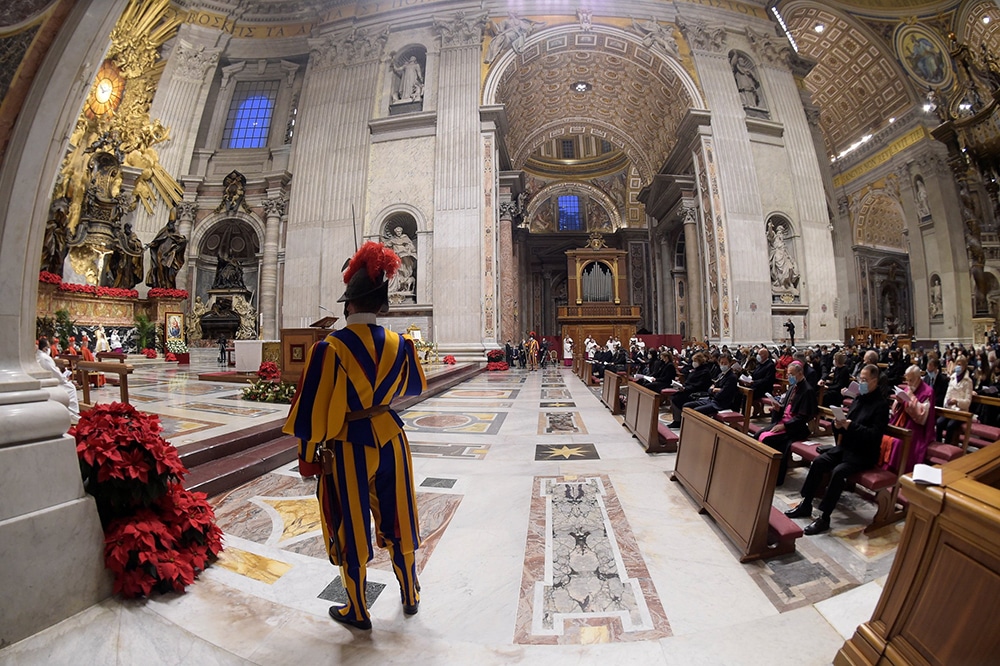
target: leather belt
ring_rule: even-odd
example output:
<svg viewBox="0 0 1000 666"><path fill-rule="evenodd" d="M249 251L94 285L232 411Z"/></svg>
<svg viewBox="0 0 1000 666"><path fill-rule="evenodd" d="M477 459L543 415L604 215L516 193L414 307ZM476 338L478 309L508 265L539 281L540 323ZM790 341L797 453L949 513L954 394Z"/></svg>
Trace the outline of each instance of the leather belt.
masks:
<svg viewBox="0 0 1000 666"><path fill-rule="evenodd" d="M364 409L347 412L345 418L346 421L354 421L372 417L389 411L389 405L385 404L380 404Z"/></svg>

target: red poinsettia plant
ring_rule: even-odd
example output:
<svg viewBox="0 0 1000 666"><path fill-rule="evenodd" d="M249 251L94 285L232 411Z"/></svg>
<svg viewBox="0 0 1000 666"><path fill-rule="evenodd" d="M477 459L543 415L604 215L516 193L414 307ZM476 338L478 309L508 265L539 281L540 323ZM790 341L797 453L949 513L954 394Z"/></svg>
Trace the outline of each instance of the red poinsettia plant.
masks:
<svg viewBox="0 0 1000 666"><path fill-rule="evenodd" d="M456 361L455 357L452 355L446 355L443 359L444 364L453 365L457 362Z"/></svg>
<svg viewBox="0 0 1000 666"><path fill-rule="evenodd" d="M67 283L60 282L58 287L59 291L92 295L96 295L98 289L96 286L87 284Z"/></svg>
<svg viewBox="0 0 1000 666"><path fill-rule="evenodd" d="M103 287L97 287L96 294L99 297L110 297L131 299L138 298L138 291L134 289L129 289L101 286Z"/></svg>
<svg viewBox="0 0 1000 666"><path fill-rule="evenodd" d="M59 285L62 281L61 276L44 270L39 272L39 282Z"/></svg>
<svg viewBox="0 0 1000 666"><path fill-rule="evenodd" d="M85 488L95 498L105 531L105 564L115 575L114 591L125 597L145 596L153 592L182 591L222 551L222 533L214 521L214 512L205 494L185 490L181 484L186 471L174 447L162 438L159 417L139 412L128 404L97 404L81 416L81 420L69 433L75 436Z"/></svg>
<svg viewBox="0 0 1000 666"><path fill-rule="evenodd" d="M505 371L509 369L509 364L505 361L498 361L494 362L489 362L486 367L487 371Z"/></svg>
<svg viewBox="0 0 1000 666"><path fill-rule="evenodd" d="M176 362L177 358L175 354L171 352L168 352L165 357L165 360L169 362Z"/></svg>
<svg viewBox="0 0 1000 666"><path fill-rule="evenodd" d="M183 299L189 298L187 290L156 287L150 289L148 292L148 298L160 298Z"/></svg>
<svg viewBox="0 0 1000 666"><path fill-rule="evenodd" d="M143 349L141 353L149 359L153 359L157 358L157 351L151 348Z"/></svg>
<svg viewBox="0 0 1000 666"><path fill-rule="evenodd" d="M261 363L257 372L257 376L262 380L271 382L280 380L281 372L277 364L271 361L266 361Z"/></svg>

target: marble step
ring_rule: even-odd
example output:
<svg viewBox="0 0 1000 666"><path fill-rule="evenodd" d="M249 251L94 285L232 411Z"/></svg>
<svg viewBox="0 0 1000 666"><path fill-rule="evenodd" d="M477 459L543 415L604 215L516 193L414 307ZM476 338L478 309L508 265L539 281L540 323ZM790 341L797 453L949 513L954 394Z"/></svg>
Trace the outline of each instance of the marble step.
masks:
<svg viewBox="0 0 1000 666"><path fill-rule="evenodd" d="M211 497L235 488L297 458L298 440L293 437L283 435L265 442L247 447L230 454L202 463L190 469L185 481L185 487L189 490L203 492Z"/></svg>

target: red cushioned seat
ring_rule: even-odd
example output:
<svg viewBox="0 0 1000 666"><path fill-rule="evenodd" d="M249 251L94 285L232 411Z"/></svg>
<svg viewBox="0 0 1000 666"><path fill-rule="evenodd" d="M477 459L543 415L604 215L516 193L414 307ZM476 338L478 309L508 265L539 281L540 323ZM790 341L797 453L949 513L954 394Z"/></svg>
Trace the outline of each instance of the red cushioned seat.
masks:
<svg viewBox="0 0 1000 666"><path fill-rule="evenodd" d="M767 425L756 424L751 422L748 427L748 435L755 437L763 430L767 429Z"/></svg>
<svg viewBox="0 0 1000 666"><path fill-rule="evenodd" d="M932 462L930 464L943 464L956 459L962 456L963 452L962 448L955 445L938 442L934 442L927 447L926 459Z"/></svg>
<svg viewBox="0 0 1000 666"><path fill-rule="evenodd" d="M849 480L873 491L876 491L893 486L897 478L896 474L880 468L873 468L851 476Z"/></svg>
<svg viewBox="0 0 1000 666"><path fill-rule="evenodd" d="M664 397L670 397L677 393L679 389L669 388L665 388L660 390L660 395Z"/></svg>
<svg viewBox="0 0 1000 666"><path fill-rule="evenodd" d="M979 448L983 448L994 443L1000 439L1000 427L992 426L976 422L973 422L971 428L970 445Z"/></svg>
<svg viewBox="0 0 1000 666"><path fill-rule="evenodd" d="M803 536L803 529L777 509L772 506L770 510L768 522L768 542L774 550L774 554L780 554L794 552L795 548L795 540Z"/></svg>
<svg viewBox="0 0 1000 666"><path fill-rule="evenodd" d="M717 413L714 418L719 421L728 425L742 424L744 417L742 413L731 410L724 410Z"/></svg>
<svg viewBox="0 0 1000 666"><path fill-rule="evenodd" d="M803 441L801 442L793 442L791 445L791 449L792 453L797 454L802 457L803 460L810 463L820 455L818 451L816 450L819 445L819 442L809 442Z"/></svg>

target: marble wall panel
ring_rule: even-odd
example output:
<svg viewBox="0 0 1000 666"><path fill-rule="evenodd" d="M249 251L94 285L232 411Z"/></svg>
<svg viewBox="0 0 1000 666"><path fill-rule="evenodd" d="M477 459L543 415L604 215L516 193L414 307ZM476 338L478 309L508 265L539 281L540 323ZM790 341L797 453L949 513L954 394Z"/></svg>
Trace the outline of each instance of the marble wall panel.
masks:
<svg viewBox="0 0 1000 666"><path fill-rule="evenodd" d="M435 137L416 137L400 140L375 143L371 146L368 175L367 202L366 210L370 213L365 222L365 236L379 235L380 220L374 216L384 217L383 212L400 204L415 208L423 214L426 229L433 229L434 165ZM422 266L422 257L418 257L418 266Z"/></svg>

